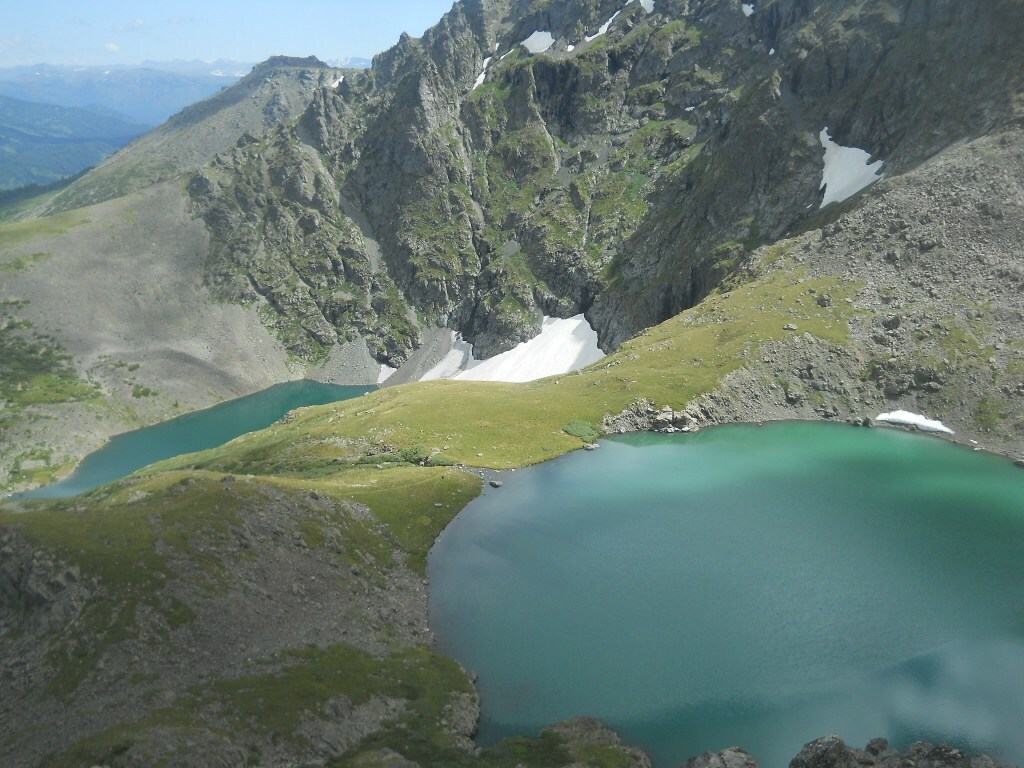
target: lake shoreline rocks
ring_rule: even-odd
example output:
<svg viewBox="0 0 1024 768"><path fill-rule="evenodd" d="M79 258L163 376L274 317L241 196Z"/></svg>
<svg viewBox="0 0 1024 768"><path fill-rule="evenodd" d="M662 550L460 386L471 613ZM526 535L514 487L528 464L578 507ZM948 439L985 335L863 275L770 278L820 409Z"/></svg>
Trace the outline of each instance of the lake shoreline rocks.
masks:
<svg viewBox="0 0 1024 768"><path fill-rule="evenodd" d="M807 743L789 764L789 768L864 768L870 766L881 768L1005 768L1009 765L996 761L984 754L970 755L946 744L935 744L925 741L916 742L903 749L892 749L886 739L873 739L862 749L850 748L840 737L832 735ZM741 749L731 748L718 752L709 753L689 759L685 764L685 768L761 768L753 756Z"/></svg>

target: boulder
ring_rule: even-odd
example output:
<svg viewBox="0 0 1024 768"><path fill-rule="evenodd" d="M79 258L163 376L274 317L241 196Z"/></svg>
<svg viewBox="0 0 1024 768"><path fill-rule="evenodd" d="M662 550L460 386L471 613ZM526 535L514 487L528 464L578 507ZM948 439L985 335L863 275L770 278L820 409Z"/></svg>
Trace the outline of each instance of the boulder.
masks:
<svg viewBox="0 0 1024 768"><path fill-rule="evenodd" d="M735 747L718 752L711 752L692 758L685 763L685 768L760 768L759 764L748 752Z"/></svg>
<svg viewBox="0 0 1024 768"><path fill-rule="evenodd" d="M852 750L837 736L833 735L815 740L806 744L800 752L790 763L790 768L860 768L860 764Z"/></svg>

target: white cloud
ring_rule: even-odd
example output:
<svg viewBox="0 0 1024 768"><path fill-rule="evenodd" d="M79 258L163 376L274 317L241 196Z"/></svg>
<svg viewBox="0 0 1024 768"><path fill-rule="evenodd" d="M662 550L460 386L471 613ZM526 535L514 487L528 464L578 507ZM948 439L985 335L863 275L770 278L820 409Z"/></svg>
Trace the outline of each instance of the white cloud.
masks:
<svg viewBox="0 0 1024 768"><path fill-rule="evenodd" d="M137 18L128 24L120 25L114 28L117 33L122 33L138 31L142 29L146 26L144 20Z"/></svg>
<svg viewBox="0 0 1024 768"><path fill-rule="evenodd" d="M118 53L121 49L119 45L113 42L110 42L104 45L104 47L107 51L114 53Z"/></svg>

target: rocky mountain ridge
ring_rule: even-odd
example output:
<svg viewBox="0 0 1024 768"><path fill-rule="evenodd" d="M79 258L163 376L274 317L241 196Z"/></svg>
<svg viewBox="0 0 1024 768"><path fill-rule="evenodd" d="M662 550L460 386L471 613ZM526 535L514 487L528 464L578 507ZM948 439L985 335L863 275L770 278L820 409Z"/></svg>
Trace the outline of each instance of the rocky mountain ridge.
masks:
<svg viewBox="0 0 1024 768"><path fill-rule="evenodd" d="M997 4L982 19L969 21L941 3L847 3L765 2L748 17L737 2L657 2L649 14L642 3L600 2L461 2L419 41L405 37L366 73L318 94L298 124L231 154L194 181L191 191L216 243L209 276L220 296L265 305L267 318L297 355L316 357L337 340L365 334L377 359L397 368L418 345L421 329L441 325L460 331L486 357L536 334L541 315L588 314L606 349L698 302L734 271L742 254L813 220L821 195L821 128L828 125L838 143L867 148L895 176L957 141L979 136L1019 114L1021 61L1000 59L1000 77L989 77L993 53L1009 50L1021 30L1011 3ZM556 39L550 49L533 55L519 44L541 28ZM965 51L973 65L952 65L947 50ZM585 39L616 13L605 35Z"/></svg>
<svg viewBox="0 0 1024 768"><path fill-rule="evenodd" d="M256 66L234 85L185 108L119 152L109 160L47 201L37 213L45 216L123 196L180 174L194 171L209 162L218 154L228 149L244 134L261 135L280 123L294 118L305 109L316 90L343 78L343 70L331 68L314 57L303 58L276 56Z"/></svg>

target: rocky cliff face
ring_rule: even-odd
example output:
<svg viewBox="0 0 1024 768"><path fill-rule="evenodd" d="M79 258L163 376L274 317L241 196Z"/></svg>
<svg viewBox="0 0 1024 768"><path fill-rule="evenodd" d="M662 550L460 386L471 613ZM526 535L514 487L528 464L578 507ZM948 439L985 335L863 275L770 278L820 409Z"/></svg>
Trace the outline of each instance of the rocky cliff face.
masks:
<svg viewBox="0 0 1024 768"><path fill-rule="evenodd" d="M989 4L979 18L964 6L940 2L818 2L781 0L758 3L750 16L733 0L659 0L652 6L623 0L509 3L476 0L460 3L420 40L404 37L366 73L318 92L298 123L233 151L193 181L191 192L218 245L208 277L228 299L266 303L265 316L299 356L319 357L334 343L364 334L379 361L399 366L419 343L421 328L444 326L461 331L485 357L536 334L541 316L586 312L607 348L693 305L735 271L745 252L814 222L821 198L822 127L841 145L861 147L885 162L886 175L900 174L957 141L985 134L1019 114L1022 63L1015 44L1024 30L1011 2ZM519 44L541 29L555 40L544 52L532 53Z"/></svg>

